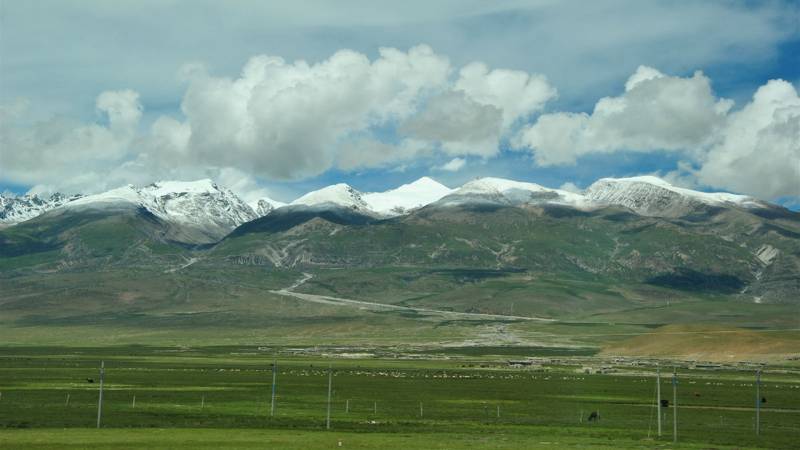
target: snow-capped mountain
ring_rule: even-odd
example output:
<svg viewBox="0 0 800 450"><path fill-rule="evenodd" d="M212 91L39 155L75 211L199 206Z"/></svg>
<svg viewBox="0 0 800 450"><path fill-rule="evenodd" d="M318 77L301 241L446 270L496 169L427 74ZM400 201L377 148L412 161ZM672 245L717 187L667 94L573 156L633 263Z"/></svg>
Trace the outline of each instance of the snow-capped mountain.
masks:
<svg viewBox="0 0 800 450"><path fill-rule="evenodd" d="M128 185L95 195L69 197L59 194L44 198L35 195L17 196L0 195L0 226L10 226L35 217L51 210L65 208L77 211L82 208L103 209L142 207L167 223L175 225L174 237L185 242L214 242L244 223L266 215L277 209L285 207L312 207L316 210L343 208L375 218L403 215L426 205L445 206L476 204L515 205L556 205L588 210L609 206L622 206L644 216L678 217L695 212L704 207L768 208L769 204L747 196L725 193L707 193L676 187L657 177L640 176L628 178L602 178L581 193L549 188L533 183L490 177L473 180L456 189L451 189L428 177L383 192L363 193L344 183L329 186L303 195L288 205L265 197L248 204L231 191L206 179L190 182L164 181L141 187Z"/></svg>
<svg viewBox="0 0 800 450"><path fill-rule="evenodd" d="M164 181L141 187L129 185L98 194L82 197L63 206L68 210L130 208L144 208L159 218L174 226L170 233L171 238L185 242L205 243L217 241L239 225L257 218L256 212L230 190L205 179L191 182Z"/></svg>
<svg viewBox="0 0 800 450"><path fill-rule="evenodd" d="M280 202L267 197L263 197L255 201L247 203L254 211L258 217L263 217L271 212L276 209L287 205L286 203Z"/></svg>
<svg viewBox="0 0 800 450"><path fill-rule="evenodd" d="M0 225L11 225L31 219L40 215L45 212L63 205L80 197L80 195L75 195L67 196L60 193L55 193L48 197L41 197L35 194L31 195L15 196L11 196L0 194Z"/></svg>
<svg viewBox="0 0 800 450"><path fill-rule="evenodd" d="M291 202L290 205L296 205L314 206L328 204L365 212L370 212L372 211L360 192L345 183L334 184L318 190L310 192Z"/></svg>
<svg viewBox="0 0 800 450"><path fill-rule="evenodd" d="M580 208L591 206L583 195L557 189L546 188L538 184L491 177L487 177L470 181L439 201L437 205L446 206L461 205L474 203L515 205L528 204L544 204L542 203L565 205Z"/></svg>
<svg viewBox="0 0 800 450"><path fill-rule="evenodd" d="M400 215L406 213L411 210L430 204L453 192L453 190L434 180L428 177L423 177L413 182L384 192L368 193L362 196L363 200L367 203L370 209L383 215Z"/></svg>
<svg viewBox="0 0 800 450"><path fill-rule="evenodd" d="M708 193L677 187L659 178L652 176L641 176L628 178L603 178L592 184L585 192L586 199L596 204L603 205L616 205L628 208L640 215L653 216L676 217L687 214L702 206L737 206L746 208L763 207L762 203L748 196L725 193Z"/></svg>

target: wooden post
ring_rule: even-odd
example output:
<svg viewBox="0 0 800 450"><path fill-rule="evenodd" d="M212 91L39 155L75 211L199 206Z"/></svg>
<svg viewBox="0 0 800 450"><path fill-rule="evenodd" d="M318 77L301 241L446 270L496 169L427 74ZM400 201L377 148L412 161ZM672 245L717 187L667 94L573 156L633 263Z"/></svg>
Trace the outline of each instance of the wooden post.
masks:
<svg viewBox="0 0 800 450"><path fill-rule="evenodd" d="M132 408L135 409L136 403L136 397L134 393L132 401Z"/></svg>
<svg viewBox="0 0 800 450"><path fill-rule="evenodd" d="M672 384L673 384L673 442L677 442L678 437L677 432L677 373L676 368L674 368Z"/></svg>
<svg viewBox="0 0 800 450"><path fill-rule="evenodd" d="M103 396L104 380L104 361L101 361L100 376L99 397L98 402L97 421L96 426L98 429L101 427L102 409Z"/></svg>
<svg viewBox="0 0 800 450"><path fill-rule="evenodd" d="M275 359L273 363L272 378L271 403L270 412L270 417L274 417L276 402L275 404L276 396L276 391L277 369L277 362Z"/></svg>
<svg viewBox="0 0 800 450"><path fill-rule="evenodd" d="M374 403L373 414L376 415L377 413L377 401L374 401Z"/></svg>
<svg viewBox="0 0 800 450"><path fill-rule="evenodd" d="M204 395L202 395L201 398L201 410L203 410L204 409L205 399Z"/></svg>
<svg viewBox="0 0 800 450"><path fill-rule="evenodd" d="M349 403L350 400L348 398L346 401L346 413L349 413L350 412Z"/></svg>
<svg viewBox="0 0 800 450"><path fill-rule="evenodd" d="M66 396L65 406L68 406L69 405L70 395L68 392Z"/></svg>
<svg viewBox="0 0 800 450"><path fill-rule="evenodd" d="M332 382L332 369L329 364L328 377L328 391L327 410L326 425L326 429L330 429L331 404Z"/></svg>
<svg viewBox="0 0 800 450"><path fill-rule="evenodd" d="M658 417L657 423L658 425L658 437L662 437L662 432L661 409L661 398L660 375L660 366L657 369L657 396L656 409Z"/></svg>
<svg viewBox="0 0 800 450"><path fill-rule="evenodd" d="M420 418L423 418L424 416L423 406L423 402L420 402L419 404Z"/></svg>
<svg viewBox="0 0 800 450"><path fill-rule="evenodd" d="M760 393L761 375L761 368L759 368L756 373L756 380L755 384L756 390L756 407L755 428L756 436L760 436L760 411L761 397Z"/></svg>

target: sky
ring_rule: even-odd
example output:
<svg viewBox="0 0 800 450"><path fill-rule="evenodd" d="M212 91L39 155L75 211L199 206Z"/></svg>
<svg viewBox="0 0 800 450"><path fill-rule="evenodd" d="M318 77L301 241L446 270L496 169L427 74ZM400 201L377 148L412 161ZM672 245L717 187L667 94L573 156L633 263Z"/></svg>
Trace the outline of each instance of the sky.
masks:
<svg viewBox="0 0 800 450"><path fill-rule="evenodd" d="M263 196L285 201L329 184L345 182L362 191L383 191L428 175L452 188L480 176L505 177L555 187L584 188L599 178L654 174L685 188L742 193L800 210L800 3L795 1L485 1L453 0L388 2L366 1L315 1L289 2L176 0L142 1L0 1L0 193L95 193L129 183L141 185L160 180L212 178L250 201Z"/></svg>

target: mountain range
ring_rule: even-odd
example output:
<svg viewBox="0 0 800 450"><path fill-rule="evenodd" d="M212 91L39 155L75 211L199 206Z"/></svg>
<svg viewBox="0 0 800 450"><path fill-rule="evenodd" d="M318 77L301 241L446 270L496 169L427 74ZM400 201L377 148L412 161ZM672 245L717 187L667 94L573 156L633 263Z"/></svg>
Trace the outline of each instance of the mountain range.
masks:
<svg viewBox="0 0 800 450"><path fill-rule="evenodd" d="M473 180L456 189L451 189L426 176L411 183L383 192L363 193L344 183L332 185L305 194L288 204L267 198L246 203L230 190L207 179L190 182L163 181L142 187L130 185L93 195L76 194L68 196L58 193L43 198L36 194L19 196L0 193L0 224L8 226L23 222L55 209L142 207L164 220L207 230L208 241L216 241L238 226L286 206L319 206L344 207L376 217L390 217L399 216L433 203L440 205L471 204L546 204L567 206L586 211L611 206L625 207L642 216L679 217L702 207L729 206L758 209L772 209L776 206L747 196L724 193L708 193L676 187L656 177L643 176L628 178L605 178L599 180L580 193L548 188L537 184L489 177Z"/></svg>
<svg viewBox="0 0 800 450"><path fill-rule="evenodd" d="M760 302L795 302L800 290L800 214L751 197L726 193L707 193L676 187L656 177L602 178L580 193L498 178L478 178L453 190L427 177L385 192L363 193L346 184L336 184L306 194L287 204L264 198L248 204L231 191L208 180L188 182L164 181L141 187L125 186L92 196L0 196L0 270L9 274L30 271L62 271L101 266L169 266L192 258L219 265L248 265L279 268L443 267L476 270L517 270L539 275L600 279L619 284L644 282L674 288L735 294Z"/></svg>

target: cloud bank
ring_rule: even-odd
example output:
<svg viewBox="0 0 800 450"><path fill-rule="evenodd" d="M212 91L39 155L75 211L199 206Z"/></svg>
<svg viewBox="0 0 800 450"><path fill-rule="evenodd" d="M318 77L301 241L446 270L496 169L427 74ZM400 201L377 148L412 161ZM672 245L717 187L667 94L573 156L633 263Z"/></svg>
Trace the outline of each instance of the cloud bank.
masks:
<svg viewBox="0 0 800 450"><path fill-rule="evenodd" d="M641 66L625 83L625 92L618 96L599 99L591 113L556 112L540 115L535 122L523 128L512 140L516 148L532 152L536 164L543 166L574 165L584 155L627 151L646 152L676 152L684 159L671 177L696 184L750 194L765 199L800 196L800 103L796 89L791 83L781 80L772 80L760 87L751 100L741 110L732 112L733 101L716 97L711 87L711 80L700 72L685 78L666 75L651 67Z"/></svg>
<svg viewBox="0 0 800 450"><path fill-rule="evenodd" d="M716 97L709 78L699 71L688 77L668 75L652 67L640 66L628 79L621 94L598 99L591 112L546 111L558 93L544 75L472 62L459 67L424 44L405 51L382 47L374 58L352 50L340 50L318 63L262 55L251 58L236 77L219 76L196 64L182 68L186 86L178 116L162 115L146 125L142 120L144 109L138 93L131 90L104 91L95 99L96 123L80 123L61 117L32 122L26 118L26 102L15 102L0 108L0 181L32 186L34 191L60 190L90 192L130 183L141 184L163 179L210 177L236 188L248 199L267 194L259 180L280 181L308 179L332 170L348 172L374 168L396 169L411 161L430 161L434 170L461 171L468 158L485 160L499 156L509 143L516 151L530 152L534 164L541 167L576 165L587 155L626 152L668 152L679 156L680 162L669 177L683 182L740 192L764 198L800 197L800 100L796 89L789 81L771 80L759 88L748 103L737 109L732 100Z"/></svg>

